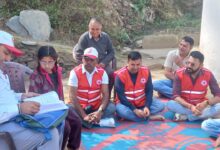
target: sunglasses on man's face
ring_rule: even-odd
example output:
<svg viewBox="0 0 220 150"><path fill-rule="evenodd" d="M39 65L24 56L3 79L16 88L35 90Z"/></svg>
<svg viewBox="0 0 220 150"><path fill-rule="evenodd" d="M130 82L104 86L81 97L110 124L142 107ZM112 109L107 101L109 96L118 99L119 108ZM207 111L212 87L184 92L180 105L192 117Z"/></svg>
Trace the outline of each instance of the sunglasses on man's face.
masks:
<svg viewBox="0 0 220 150"><path fill-rule="evenodd" d="M85 56L83 57L85 61L91 61L92 62L96 60L94 59L93 59L87 56Z"/></svg>

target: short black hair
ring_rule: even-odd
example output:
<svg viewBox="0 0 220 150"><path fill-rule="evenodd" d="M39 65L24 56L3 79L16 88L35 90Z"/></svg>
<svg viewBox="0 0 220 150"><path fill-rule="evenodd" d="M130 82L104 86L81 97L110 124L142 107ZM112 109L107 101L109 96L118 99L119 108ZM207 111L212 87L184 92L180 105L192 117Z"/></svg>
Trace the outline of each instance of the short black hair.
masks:
<svg viewBox="0 0 220 150"><path fill-rule="evenodd" d="M190 54L190 56L194 58L199 59L200 63L203 63L204 61L204 56L201 52L197 51L192 51Z"/></svg>
<svg viewBox="0 0 220 150"><path fill-rule="evenodd" d="M142 59L142 58L141 54L137 51L131 51L128 55L128 60L135 60Z"/></svg>
<svg viewBox="0 0 220 150"><path fill-rule="evenodd" d="M194 45L194 41L192 37L188 36L185 36L181 39L183 40L190 44L192 47Z"/></svg>

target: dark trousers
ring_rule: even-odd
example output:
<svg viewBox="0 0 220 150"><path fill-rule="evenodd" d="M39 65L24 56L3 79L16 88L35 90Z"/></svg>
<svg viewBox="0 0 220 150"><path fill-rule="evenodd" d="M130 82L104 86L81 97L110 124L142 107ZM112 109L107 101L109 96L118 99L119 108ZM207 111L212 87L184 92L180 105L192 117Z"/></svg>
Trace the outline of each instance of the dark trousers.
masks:
<svg viewBox="0 0 220 150"><path fill-rule="evenodd" d="M67 143L67 147L72 150L78 149L80 147L81 137L81 130L82 124L81 126L81 121L74 109L70 105L67 117L65 121L64 136L63 138L62 149L63 150L65 149L66 143ZM68 141L68 143L66 142Z"/></svg>

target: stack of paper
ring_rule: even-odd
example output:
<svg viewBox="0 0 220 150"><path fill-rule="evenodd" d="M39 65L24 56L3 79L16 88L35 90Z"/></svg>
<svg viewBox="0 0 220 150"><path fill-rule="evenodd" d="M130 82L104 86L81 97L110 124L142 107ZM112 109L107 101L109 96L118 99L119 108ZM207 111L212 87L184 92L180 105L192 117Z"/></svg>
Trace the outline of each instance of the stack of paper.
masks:
<svg viewBox="0 0 220 150"><path fill-rule="evenodd" d="M52 111L68 109L68 108L64 103L63 101L59 100L59 98L56 92L54 91L49 92L44 94L40 94L42 95L34 97L24 99L24 101L34 101L40 103L40 112L39 110L38 114L43 113L49 112Z"/></svg>

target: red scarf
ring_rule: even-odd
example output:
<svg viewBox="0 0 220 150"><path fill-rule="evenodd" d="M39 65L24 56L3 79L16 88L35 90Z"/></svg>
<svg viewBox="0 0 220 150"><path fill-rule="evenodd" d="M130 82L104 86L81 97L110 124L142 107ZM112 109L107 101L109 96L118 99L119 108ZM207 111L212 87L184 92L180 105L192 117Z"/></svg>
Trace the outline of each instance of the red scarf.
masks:
<svg viewBox="0 0 220 150"><path fill-rule="evenodd" d="M54 73L58 73L57 74L58 85L56 90L59 96L60 100L64 100L63 90L62 77L62 68L58 66L58 67L53 66L55 67L52 69L53 74ZM55 88L55 87L52 81L51 80L51 79L48 72L47 72L41 67L39 68L42 75L43 74L46 78L46 79L49 83L49 84Z"/></svg>

